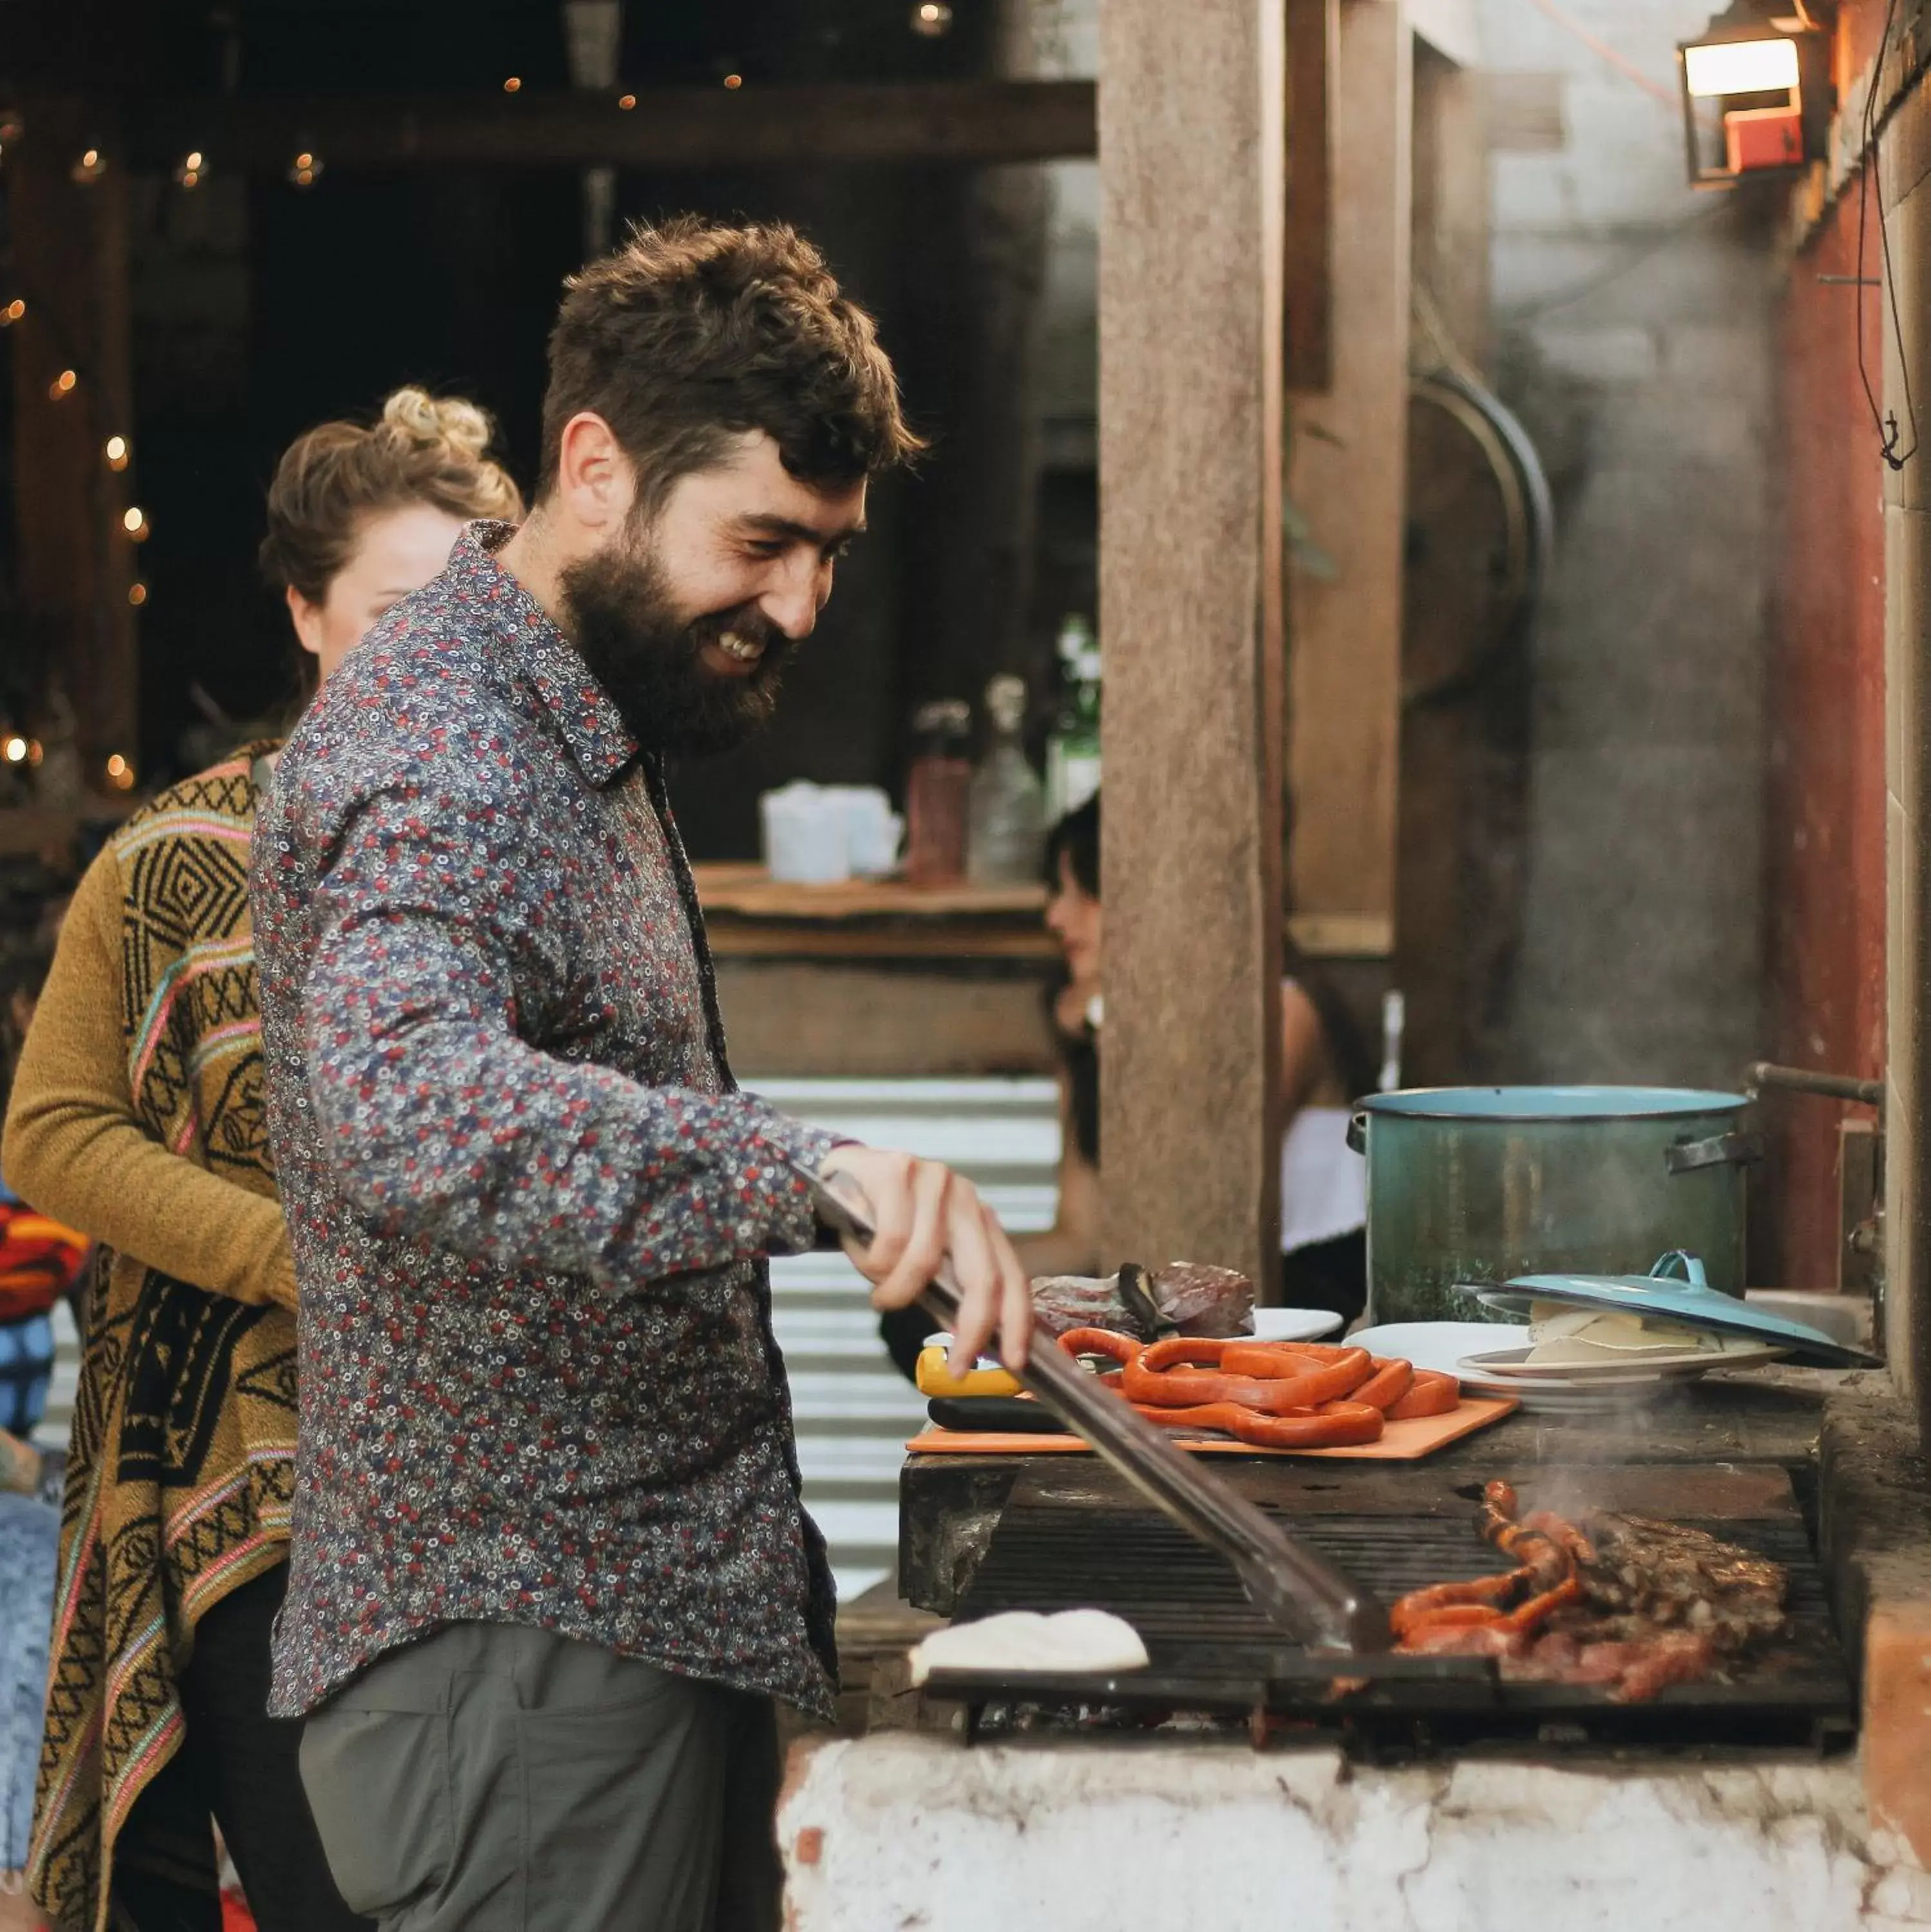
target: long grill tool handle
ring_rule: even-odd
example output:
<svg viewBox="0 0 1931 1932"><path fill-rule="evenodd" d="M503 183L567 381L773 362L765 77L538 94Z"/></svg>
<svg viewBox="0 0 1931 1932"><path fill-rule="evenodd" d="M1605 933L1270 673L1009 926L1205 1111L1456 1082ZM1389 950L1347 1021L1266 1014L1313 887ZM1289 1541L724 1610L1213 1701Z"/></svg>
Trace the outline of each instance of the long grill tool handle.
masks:
<svg viewBox="0 0 1931 1932"><path fill-rule="evenodd" d="M1152 1503L1186 1532L1228 1558L1251 1600L1291 1637L1312 1648L1356 1654L1386 1651L1391 1641L1384 1609L1317 1552L1290 1536L1228 1485L1202 1466L1054 1344L1035 1348L1017 1378L1043 1406L1074 1430ZM867 1244L874 1229L854 1184L839 1179L836 1188L800 1165L794 1170L811 1184L821 1219ZM920 1306L947 1329L956 1322L962 1296L947 1262L920 1298Z"/></svg>

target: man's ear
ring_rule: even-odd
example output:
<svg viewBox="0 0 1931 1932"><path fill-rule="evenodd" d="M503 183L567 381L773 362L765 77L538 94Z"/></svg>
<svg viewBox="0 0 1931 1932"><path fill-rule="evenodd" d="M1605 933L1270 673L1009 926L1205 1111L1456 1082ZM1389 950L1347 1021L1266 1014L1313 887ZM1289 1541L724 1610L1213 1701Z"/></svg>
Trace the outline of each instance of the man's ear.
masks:
<svg viewBox="0 0 1931 1932"><path fill-rule="evenodd" d="M565 424L560 436L554 495L585 529L605 530L620 524L628 518L635 498L635 470L606 421L594 411L580 411Z"/></svg>

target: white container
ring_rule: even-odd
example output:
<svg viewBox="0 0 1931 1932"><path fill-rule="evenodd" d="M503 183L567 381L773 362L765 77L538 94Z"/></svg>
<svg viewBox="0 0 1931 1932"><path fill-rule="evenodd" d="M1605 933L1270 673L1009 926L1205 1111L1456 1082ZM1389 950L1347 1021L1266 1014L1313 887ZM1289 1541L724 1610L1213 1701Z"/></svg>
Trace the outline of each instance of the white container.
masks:
<svg viewBox="0 0 1931 1932"><path fill-rule="evenodd" d="M800 884L830 884L843 882L851 876L850 814L845 802L835 793L802 780L760 797L765 866L773 880Z"/></svg>
<svg viewBox="0 0 1931 1932"><path fill-rule="evenodd" d="M893 812L886 793L876 787L834 786L822 788L822 796L840 801L846 813L848 858L851 874L861 878L879 878L891 872L897 866L904 828L903 818Z"/></svg>

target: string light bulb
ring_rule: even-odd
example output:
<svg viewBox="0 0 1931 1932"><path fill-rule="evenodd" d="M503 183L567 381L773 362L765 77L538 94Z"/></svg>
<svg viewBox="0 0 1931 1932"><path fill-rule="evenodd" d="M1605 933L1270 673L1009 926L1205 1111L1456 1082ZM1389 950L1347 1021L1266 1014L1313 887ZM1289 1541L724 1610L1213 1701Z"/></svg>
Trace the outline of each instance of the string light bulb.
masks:
<svg viewBox="0 0 1931 1932"><path fill-rule="evenodd" d="M131 458L131 448L128 439L125 436L116 435L107 439L104 448L104 460L109 470L116 472L124 472L128 466Z"/></svg>
<svg viewBox="0 0 1931 1932"><path fill-rule="evenodd" d="M311 188L323 172L323 166L319 156L312 151L305 149L294 155L287 176L293 184L300 188Z"/></svg>
<svg viewBox="0 0 1931 1932"><path fill-rule="evenodd" d="M182 188L191 190L200 183L206 171L205 155L202 151L194 150L186 154L174 172L174 179Z"/></svg>
<svg viewBox="0 0 1931 1932"><path fill-rule="evenodd" d="M106 171L106 161L102 152L98 147L90 146L83 152L71 171L71 178L77 184L87 185L99 180Z"/></svg>
<svg viewBox="0 0 1931 1932"><path fill-rule="evenodd" d="M128 602L131 607L139 608L148 601L149 592L148 587L143 581L136 580L130 584L128 593Z"/></svg>
<svg viewBox="0 0 1931 1932"><path fill-rule="evenodd" d="M506 78L503 83L503 92L507 94L513 94L520 92L523 84L521 76L512 75Z"/></svg>
<svg viewBox="0 0 1931 1932"><path fill-rule="evenodd" d="M76 370L70 368L62 370L50 385L49 393L50 400L60 400L69 395L77 386L78 376Z"/></svg>
<svg viewBox="0 0 1931 1932"><path fill-rule="evenodd" d="M938 38L948 32L953 21L953 9L945 0L920 0L912 10L910 24L914 32L923 38Z"/></svg>
<svg viewBox="0 0 1931 1932"><path fill-rule="evenodd" d="M628 112L634 110L637 105L637 98L634 94L626 93L619 96L617 104L620 111Z"/></svg>
<svg viewBox="0 0 1931 1932"><path fill-rule="evenodd" d="M38 739L30 739L28 742L26 761L30 769L38 768L43 762L44 754L44 746Z"/></svg>
<svg viewBox="0 0 1931 1932"><path fill-rule="evenodd" d="M728 91L737 91L742 88L743 82L742 74L731 71L723 76L722 85Z"/></svg>
<svg viewBox="0 0 1931 1932"><path fill-rule="evenodd" d="M29 753L28 742L24 736L16 734L8 736L2 747L6 761L11 764L21 764L26 762Z"/></svg>
<svg viewBox="0 0 1931 1932"><path fill-rule="evenodd" d="M134 768L129 760L119 752L107 758L105 769L108 783L115 790L125 792L131 789L136 782Z"/></svg>
<svg viewBox="0 0 1931 1932"><path fill-rule="evenodd" d="M17 297L0 308L0 326L10 326L23 319L27 311L27 306L24 300Z"/></svg>
<svg viewBox="0 0 1931 1932"><path fill-rule="evenodd" d="M144 512L137 506L131 506L122 514L122 522L124 531L135 542L144 542L149 534L151 527Z"/></svg>
<svg viewBox="0 0 1931 1932"><path fill-rule="evenodd" d="M0 112L0 153L20 140L25 131L24 124L17 114Z"/></svg>

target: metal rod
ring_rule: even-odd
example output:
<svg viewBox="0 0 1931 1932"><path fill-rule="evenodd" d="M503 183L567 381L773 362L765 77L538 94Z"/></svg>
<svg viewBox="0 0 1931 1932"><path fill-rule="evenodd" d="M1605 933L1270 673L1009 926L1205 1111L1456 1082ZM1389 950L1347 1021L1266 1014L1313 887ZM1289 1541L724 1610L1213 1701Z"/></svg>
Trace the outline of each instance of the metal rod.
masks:
<svg viewBox="0 0 1931 1932"><path fill-rule="evenodd" d="M1314 1648L1359 1652L1385 1651L1391 1641L1383 1606L1318 1552L1288 1534L1250 1502L1188 1456L1055 1345L1035 1352L1017 1378L1047 1410L1073 1429L1153 1504L1184 1529L1227 1557L1251 1599L1283 1629ZM811 1184L821 1218L866 1243L873 1232L868 1214L844 1187L837 1190L804 1167L793 1169ZM920 1298L921 1307L948 1328L956 1322L961 1296L947 1264Z"/></svg>
<svg viewBox="0 0 1931 1932"><path fill-rule="evenodd" d="M1782 1066L1764 1060L1752 1064L1745 1071L1746 1091L1753 1096L1767 1088L1834 1098L1882 1108L1885 1091L1883 1082Z"/></svg>

